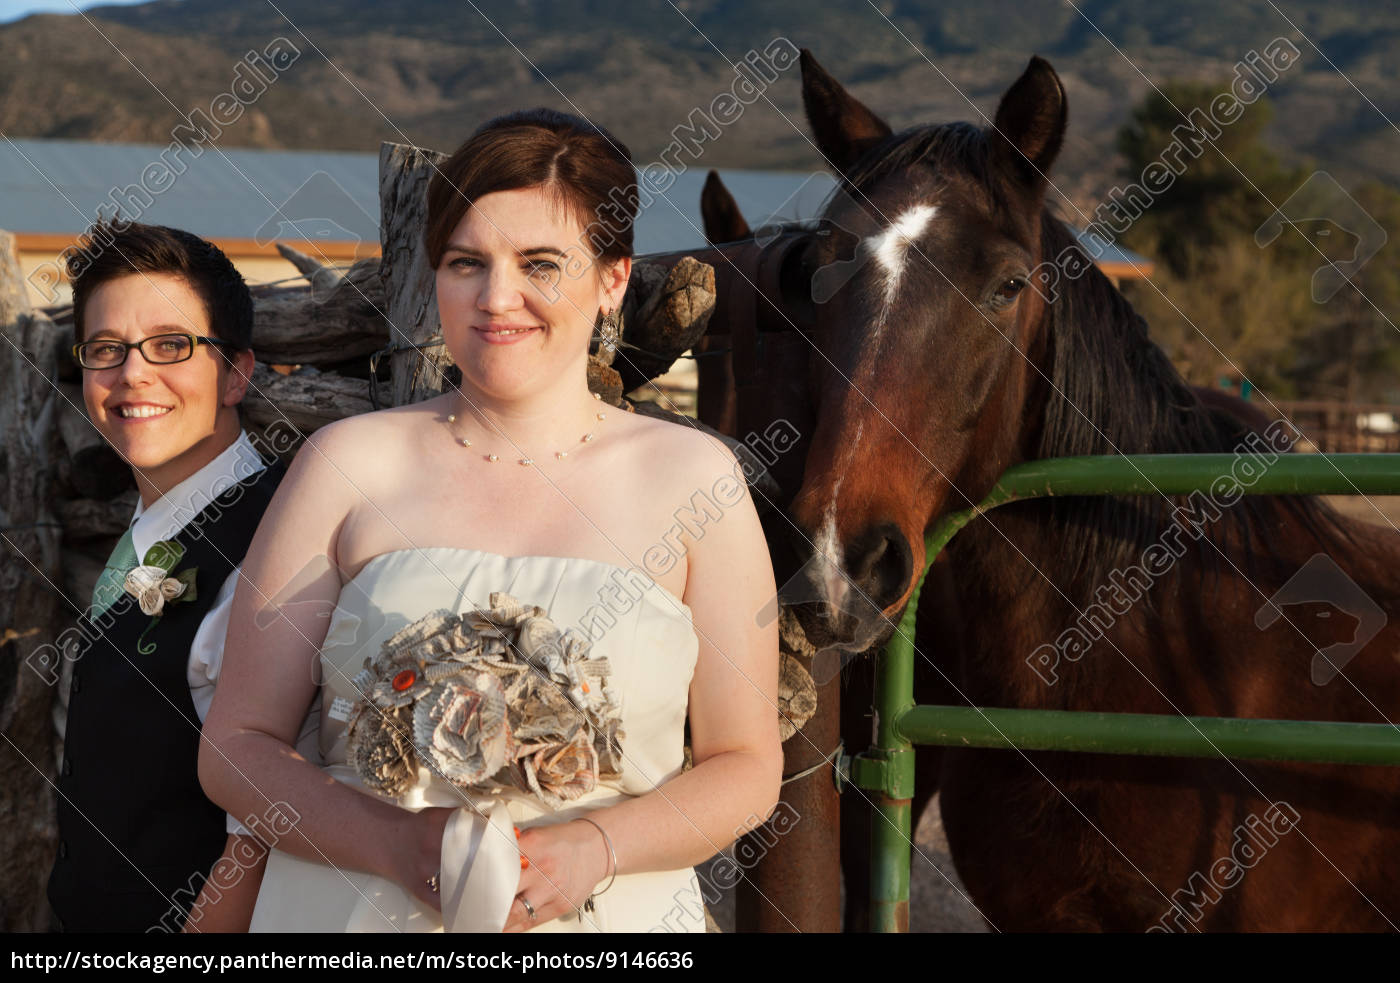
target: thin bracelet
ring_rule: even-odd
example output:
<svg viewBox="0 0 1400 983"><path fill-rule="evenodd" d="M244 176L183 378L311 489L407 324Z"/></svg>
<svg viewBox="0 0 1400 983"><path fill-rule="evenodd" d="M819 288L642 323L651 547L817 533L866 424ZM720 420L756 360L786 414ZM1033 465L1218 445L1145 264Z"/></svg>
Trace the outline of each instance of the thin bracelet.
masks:
<svg viewBox="0 0 1400 983"><path fill-rule="evenodd" d="M594 826L603 837L609 853L611 861L612 875L603 890L591 893L590 899L601 895L611 888L616 878L618 870L618 864L617 857L608 833L594 820L584 817L577 817L577 821L582 821Z"/></svg>

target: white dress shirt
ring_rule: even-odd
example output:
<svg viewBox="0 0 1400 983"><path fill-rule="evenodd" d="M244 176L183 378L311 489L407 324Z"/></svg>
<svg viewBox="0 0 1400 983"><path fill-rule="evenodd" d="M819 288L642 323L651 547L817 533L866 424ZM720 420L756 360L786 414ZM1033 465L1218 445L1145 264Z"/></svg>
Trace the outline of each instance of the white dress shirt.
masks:
<svg viewBox="0 0 1400 983"><path fill-rule="evenodd" d="M155 543L172 538L217 497L234 484L246 480L264 469L265 465L245 432L240 432L238 439L213 460L169 491L147 508L138 500L131 529L133 544L138 559L142 559ZM200 624L192 643L188 662L187 677L195 710L202 724L212 702L222 663L224 645L240 569L236 565L221 586L211 607ZM321 762L317 742L320 716L319 693L302 727L297 743L298 752L314 763ZM247 830L230 815L226 826L229 832L246 834Z"/></svg>

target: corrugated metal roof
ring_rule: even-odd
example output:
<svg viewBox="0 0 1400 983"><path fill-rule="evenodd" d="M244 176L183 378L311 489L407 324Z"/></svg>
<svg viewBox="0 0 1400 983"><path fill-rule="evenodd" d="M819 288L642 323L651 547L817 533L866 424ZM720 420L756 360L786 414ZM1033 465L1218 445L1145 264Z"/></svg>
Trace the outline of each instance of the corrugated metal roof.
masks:
<svg viewBox="0 0 1400 983"><path fill-rule="evenodd" d="M1096 257L1095 262L1101 266L1113 266L1121 275L1129 270L1135 271L1144 276L1149 275L1153 268L1153 261L1117 245L1090 231L1071 227L1080 244L1091 257Z"/></svg>
<svg viewBox="0 0 1400 983"><path fill-rule="evenodd" d="M730 170L720 170L720 177L749 223L755 229L770 223L810 220L818 217L821 206L836 183L832 177L824 173ZM697 166L675 176L673 183L659 196L648 195L645 183L641 185L642 206L635 231L634 251L641 254L703 247L706 243L700 207L700 194L709 169Z"/></svg>
<svg viewBox="0 0 1400 983"><path fill-rule="evenodd" d="M128 218L182 228L211 239L254 239L261 244L273 238L377 242L379 205L378 154L284 151L203 149L197 157L190 150L150 145L58 140L8 140L0 145L0 228L15 232L76 234L86 229L101 208L108 215L117 204ZM697 167L680 174L660 196L645 195L634 234L636 251L644 253L703 246L705 241L698 202L706 171ZM755 226L774 217L810 218L833 183L827 175L752 171L725 171L723 177L746 215L758 217Z"/></svg>
<svg viewBox="0 0 1400 983"><path fill-rule="evenodd" d="M128 218L182 228L211 239L252 239L263 245L277 239L378 243L378 154L205 148L197 157L192 149L61 140L6 140L0 144L0 228L15 232L77 235L91 223L100 207L108 215L117 203ZM720 176L754 229L773 222L814 219L836 182L826 173L723 170ZM660 196L642 191L642 208L633 234L637 254L697 248L705 244L699 201L707 170L697 165L677 175ZM1145 258L1100 239L1099 263L1151 266Z"/></svg>
<svg viewBox="0 0 1400 983"><path fill-rule="evenodd" d="M212 239L241 238L268 242L274 238L378 242L378 167L376 154L195 148L57 140L7 140L0 144L0 228L15 232L76 234L86 228L101 210L107 215L118 204L124 216L149 223L178 227Z"/></svg>

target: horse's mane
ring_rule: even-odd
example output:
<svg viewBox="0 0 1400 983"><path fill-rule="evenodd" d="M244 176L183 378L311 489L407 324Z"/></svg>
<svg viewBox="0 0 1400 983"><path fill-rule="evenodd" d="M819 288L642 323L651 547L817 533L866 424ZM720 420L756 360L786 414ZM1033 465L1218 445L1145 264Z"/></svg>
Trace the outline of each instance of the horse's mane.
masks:
<svg viewBox="0 0 1400 983"><path fill-rule="evenodd" d="M875 183L892 174L935 158L941 165L957 167L977 176L985 175L987 167L987 146L984 131L970 124L959 122L940 125L914 127L889 137L867 151L845 174L846 190L854 190L863 197Z"/></svg>
<svg viewBox="0 0 1400 983"><path fill-rule="evenodd" d="M1035 455L1038 459L1105 454L1249 453L1246 439L1256 428L1221 408L1206 405L1149 336L1147 324L1112 283L1084 255L1079 278L1061 277L1045 318L1052 355L1042 427ZM1296 535L1279 535L1280 523L1297 523L1316 540L1314 550L1355 550L1358 545L1346 522L1321 500L1312 496L1246 496L1227 509L1196 544L1195 559L1208 575L1235 565L1252 577L1263 565L1277 565L1285 576L1298 566ZM1067 532L1062 555L1077 584L1091 588L1104 582L1113 569L1138 560L1144 548L1160 538L1185 498L1141 496L1131 498L1071 497L1041 502L1055 526ZM1042 218L1041 257L1057 257L1080 248L1074 233L1046 210Z"/></svg>

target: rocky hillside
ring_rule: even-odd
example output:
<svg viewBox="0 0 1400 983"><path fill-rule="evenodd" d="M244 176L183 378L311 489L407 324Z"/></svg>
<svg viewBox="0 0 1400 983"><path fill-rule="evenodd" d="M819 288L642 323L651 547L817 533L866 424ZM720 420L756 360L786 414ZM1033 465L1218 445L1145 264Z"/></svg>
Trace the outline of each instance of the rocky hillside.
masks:
<svg viewBox="0 0 1400 983"><path fill-rule="evenodd" d="M1385 118L1400 119L1400 7L1349 0L1232 3L1180 0L1167 5L1085 0L1074 5L1046 0L879 0L875 4L826 0L676 0L547 2L543 0L427 0L370 4L341 0L160 0L139 6L99 8L84 15L40 15L0 28L0 126L6 134L166 143L177 120L196 109L208 112L221 93L240 94L238 61L283 38L300 54L219 138L224 146L370 150L386 138L451 150L481 120L511 108L542 104L578 111L606 125L630 146L639 162L654 160L692 113L735 85L734 63L782 38L807 48L896 126L975 116L989 110L1032 52L1051 58L1069 88L1072 128L1059 176L1079 196L1092 201L1113 183L1115 133L1152 83L1180 77L1229 81L1240 58L1286 36L1301 50L1302 60L1268 91L1277 106L1269 140L1289 159L1313 158L1348 182L1368 175L1400 183L1397 133ZM705 148L701 166L809 169L820 165L803 129L796 69L791 69Z"/></svg>

